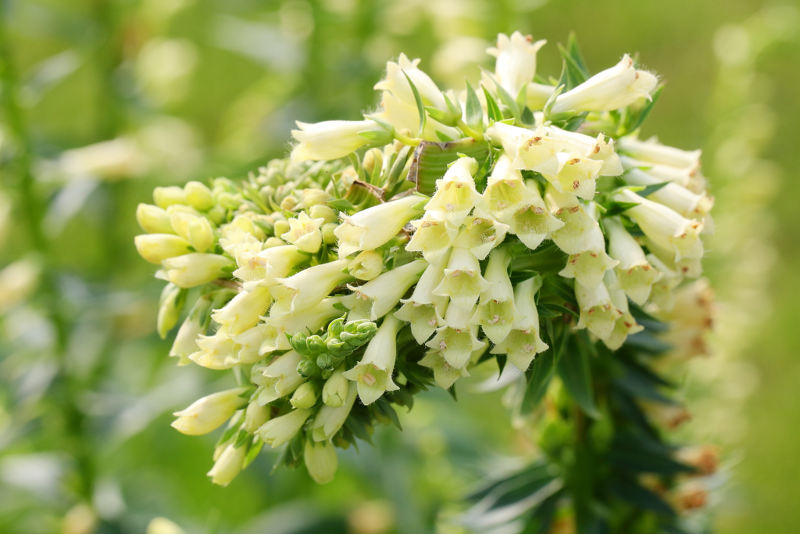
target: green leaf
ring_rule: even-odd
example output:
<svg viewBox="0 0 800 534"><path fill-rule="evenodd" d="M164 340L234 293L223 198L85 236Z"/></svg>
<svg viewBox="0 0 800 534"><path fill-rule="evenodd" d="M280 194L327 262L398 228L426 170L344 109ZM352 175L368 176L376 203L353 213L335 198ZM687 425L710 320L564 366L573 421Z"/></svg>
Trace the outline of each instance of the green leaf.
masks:
<svg viewBox="0 0 800 534"><path fill-rule="evenodd" d="M529 412L536 408L543 398L546 392L554 373L556 364L556 357L555 352L552 347L539 355L535 358L531 366L521 408L523 412ZM552 323L548 321L548 325Z"/></svg>
<svg viewBox="0 0 800 534"><path fill-rule="evenodd" d="M496 122L503 120L503 116L498 105L496 101L489 91L484 87L482 87L485 97L487 105L487 114L490 120Z"/></svg>
<svg viewBox="0 0 800 534"><path fill-rule="evenodd" d="M456 160L461 154L475 158L480 165L489 155L488 143L470 138L442 143L436 142L422 141L414 153L408 176L409 181L416 183L418 192L431 196L435 190L435 182L445 174L449 164Z"/></svg>
<svg viewBox="0 0 800 534"><path fill-rule="evenodd" d="M646 197L668 185L670 182L666 181L658 183L647 185L636 193L643 197Z"/></svg>
<svg viewBox="0 0 800 534"><path fill-rule="evenodd" d="M339 198L328 201L328 206L338 211L343 212L350 213L355 210L355 206L349 201L343 198Z"/></svg>
<svg viewBox="0 0 800 534"><path fill-rule="evenodd" d="M594 390L592 381L588 351L579 344L578 349L561 357L558 361L558 372L567 390L584 412L592 418L598 418L599 414L594 401Z"/></svg>
<svg viewBox="0 0 800 534"><path fill-rule="evenodd" d="M419 119L419 136L421 136L424 130L426 122L426 113L424 105L421 97L418 90L412 80L404 70L403 73L407 80L414 96L415 102L417 107Z"/></svg>
<svg viewBox="0 0 800 534"><path fill-rule="evenodd" d="M640 204L636 202L629 202L611 201L603 206L607 211L603 214L607 217L618 215L623 213L629 209Z"/></svg>
<svg viewBox="0 0 800 534"><path fill-rule="evenodd" d="M466 122L469 127L476 129L483 129L483 111L477 95L468 81L466 84Z"/></svg>

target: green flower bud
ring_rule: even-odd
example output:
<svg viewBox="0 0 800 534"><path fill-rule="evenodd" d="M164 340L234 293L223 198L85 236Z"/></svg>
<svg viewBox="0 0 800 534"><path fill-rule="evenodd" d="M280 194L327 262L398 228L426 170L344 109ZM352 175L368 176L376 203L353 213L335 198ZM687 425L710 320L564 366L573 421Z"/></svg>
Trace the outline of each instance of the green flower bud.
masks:
<svg viewBox="0 0 800 534"><path fill-rule="evenodd" d="M284 220L279 220L274 223L274 229L275 235L280 236L289 232L291 227L288 221Z"/></svg>
<svg viewBox="0 0 800 534"><path fill-rule="evenodd" d="M297 365L297 373L303 377L308 378L312 377L318 373L319 369L316 364L312 359L302 359Z"/></svg>
<svg viewBox="0 0 800 534"><path fill-rule="evenodd" d="M221 277L227 276L226 270L230 269L233 264L228 258L216 254L198 253L193 253L165 259L162 263L169 281L180 287L187 288L203 285Z"/></svg>
<svg viewBox="0 0 800 534"><path fill-rule="evenodd" d="M322 218L325 223L335 223L337 220L337 212L332 208L326 205L322 204L315 204L309 208L308 212L311 218Z"/></svg>
<svg viewBox="0 0 800 534"><path fill-rule="evenodd" d="M322 390L322 397L323 403L327 406L334 408L342 406L346 399L349 387L349 381L343 375L343 367L335 371L325 383Z"/></svg>
<svg viewBox="0 0 800 534"><path fill-rule="evenodd" d="M340 317L330 322L327 328L327 335L330 337L334 337L339 335L344 329L345 320L344 317Z"/></svg>
<svg viewBox="0 0 800 534"><path fill-rule="evenodd" d="M300 430L305 422L311 414L311 410L293 410L287 414L271 419L259 428L257 432L258 436L268 445L274 448L278 447L292 439Z"/></svg>
<svg viewBox="0 0 800 534"><path fill-rule="evenodd" d="M363 251L354 258L349 265L348 269L351 275L360 280L371 280L377 277L384 269L384 262L382 254L373 250Z"/></svg>
<svg viewBox="0 0 800 534"><path fill-rule="evenodd" d="M337 454L334 447L328 442L324 442L316 443L311 440L306 440L304 451L304 460L310 476L319 484L325 484L333 480L338 466Z"/></svg>
<svg viewBox="0 0 800 534"><path fill-rule="evenodd" d="M335 231L338 226L338 224L334 222L325 223L321 228L323 243L328 244L334 244L337 242L337 238L335 234Z"/></svg>
<svg viewBox="0 0 800 534"><path fill-rule="evenodd" d="M170 283L165 286L160 297L160 302L157 319L157 330L160 337L164 339L169 331L176 325L186 300L186 291Z"/></svg>
<svg viewBox="0 0 800 534"><path fill-rule="evenodd" d="M206 217L201 216L190 210L186 210L176 206L171 206L167 211L170 217L171 226L177 234L187 240L197 252L205 252L214 246L215 240L215 234L210 222Z"/></svg>
<svg viewBox="0 0 800 534"><path fill-rule="evenodd" d="M325 342L321 336L315 334L307 337L306 342L308 349L312 354L319 354L325 351L326 347Z"/></svg>
<svg viewBox="0 0 800 534"><path fill-rule="evenodd" d="M245 416L243 424L243 429L252 434L269 419L270 409L268 406L263 406L255 402L250 402L245 411Z"/></svg>
<svg viewBox="0 0 800 534"><path fill-rule="evenodd" d="M290 402L293 407L297 409L310 409L316 404L318 393L316 386L310 382L305 382L297 388L290 399Z"/></svg>

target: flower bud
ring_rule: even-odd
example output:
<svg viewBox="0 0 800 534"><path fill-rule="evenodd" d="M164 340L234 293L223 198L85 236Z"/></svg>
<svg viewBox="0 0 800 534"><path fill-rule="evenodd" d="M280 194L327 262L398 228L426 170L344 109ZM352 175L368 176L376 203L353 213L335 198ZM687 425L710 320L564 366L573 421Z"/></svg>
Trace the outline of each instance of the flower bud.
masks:
<svg viewBox="0 0 800 534"><path fill-rule="evenodd" d="M318 442L311 440L306 440L304 450L304 461L310 476L319 484L325 484L333 480L338 466L337 454L333 445L326 441Z"/></svg>
<svg viewBox="0 0 800 534"><path fill-rule="evenodd" d="M160 337L164 339L169 331L174 327L178 320L186 299L186 291L172 284L167 284L162 291L160 299L157 321L157 331Z"/></svg>
<svg viewBox="0 0 800 534"><path fill-rule="evenodd" d="M418 67L419 59L409 60L406 55L401 53L397 62L387 61L386 77L377 83L374 88L390 94L405 104L415 106L415 98L409 80L413 83L420 97L425 105L432 106L439 110L445 111L448 109L443 94L430 77Z"/></svg>
<svg viewBox="0 0 800 534"><path fill-rule="evenodd" d="M510 37L504 34L499 34L496 47L489 48L487 52L496 58L495 67L495 77L502 87L515 99L522 88L532 81L536 71L536 56L538 51L546 42L545 40L533 41L530 36L524 36L518 31L513 33Z"/></svg>
<svg viewBox="0 0 800 534"><path fill-rule="evenodd" d="M334 222L324 223L321 229L323 243L327 245L331 245L337 243L337 238L335 232L339 225Z"/></svg>
<svg viewBox="0 0 800 534"><path fill-rule="evenodd" d="M189 253L191 249L190 243L181 237L171 234L144 234L136 236L134 240L138 252L142 258L151 263L158 264L162 263L164 260Z"/></svg>
<svg viewBox="0 0 800 534"><path fill-rule="evenodd" d="M311 215L311 208L318 206L322 208L326 208L332 212L333 216L331 220L335 220L335 213L332 209L325 205L331 198L330 194L321 189L311 188L307 188L300 191L300 201L303 207L307 209L312 218L316 218L320 216Z"/></svg>
<svg viewBox="0 0 800 534"><path fill-rule="evenodd" d="M604 225L608 234L608 247L611 257L619 262L616 268L620 284L627 295L637 304L642 305L648 300L653 284L660 278L660 273L649 264L641 247L620 222L611 218L604 219Z"/></svg>
<svg viewBox="0 0 800 534"><path fill-rule="evenodd" d="M234 443L227 445L211 469L207 474L211 479L214 484L226 486L238 475L242 468L245 460L246 450L245 446L236 447Z"/></svg>
<svg viewBox="0 0 800 534"><path fill-rule="evenodd" d="M199 435L206 434L216 429L232 416L235 411L246 404L246 400L241 396L247 388L234 388L212 394L199 399L183 410L173 413L178 418L170 425L185 435Z"/></svg>
<svg viewBox="0 0 800 534"><path fill-rule="evenodd" d="M324 384L322 392L322 397L323 403L327 406L334 408L342 406L347 398L349 386L349 382L343 374L344 372L342 367L334 372L328 380Z"/></svg>
<svg viewBox="0 0 800 534"><path fill-rule="evenodd" d="M376 142L380 140L389 141L390 133L377 123L371 120L354 121L332 120L312 124L308 123L297 122L298 130L293 130L292 135L298 143L292 151L291 157L292 161L315 160L331 160L344 157L361 147L371 142Z"/></svg>
<svg viewBox="0 0 800 534"><path fill-rule="evenodd" d="M294 392L290 400L292 406L297 409L310 409L317 403L318 391L312 382L305 382L298 387Z"/></svg>
<svg viewBox="0 0 800 534"><path fill-rule="evenodd" d="M306 380L297 371L297 367L303 357L297 352L292 350L275 358L267 365L254 365L251 371L251 381L261 387L257 400L259 404L265 405L292 392L300 386Z"/></svg>
<svg viewBox="0 0 800 534"><path fill-rule="evenodd" d="M319 203L311 206L308 210L310 217L314 219L321 218L323 219L325 223L337 222L337 212L332 208L324 204Z"/></svg>
<svg viewBox="0 0 800 534"><path fill-rule="evenodd" d="M215 242L215 238L214 231L208 219L193 212L182 208L182 206L171 206L166 210L170 217L171 226L177 234L185 239L189 242L196 252L204 252L212 248Z"/></svg>
<svg viewBox="0 0 800 534"><path fill-rule="evenodd" d="M310 218L305 212L301 212L297 217L288 220L289 230L279 236L285 241L296 246L299 250L309 253L316 253L319 249L322 243L322 236L320 231L320 227L325 220L321 218L315 219Z"/></svg>
<svg viewBox="0 0 800 534"><path fill-rule="evenodd" d="M213 335L209 336L199 336L196 340L199 350L189 355L189 359L198 365L205 368L217 370L228 369L238 363L235 357L235 352L236 345L233 339L222 328Z"/></svg>
<svg viewBox="0 0 800 534"><path fill-rule="evenodd" d="M184 530L177 524L163 517L156 517L150 521L145 534L186 534Z"/></svg>
<svg viewBox="0 0 800 534"><path fill-rule="evenodd" d="M166 272L166 276L169 281L182 288L190 288L208 283L218 278L225 277L233 264L228 258L220 255L204 253L191 253L163 260L162 264Z"/></svg>
<svg viewBox="0 0 800 534"><path fill-rule="evenodd" d="M248 290L239 293L223 307L213 312L211 317L233 334L238 334L256 325L260 316L266 313L272 301L272 297L268 288L262 285L258 285Z"/></svg>
<svg viewBox="0 0 800 534"><path fill-rule="evenodd" d="M255 402L249 402L245 411L245 416L242 428L252 434L268 420L270 416L270 408L267 406L263 406Z"/></svg>
<svg viewBox="0 0 800 534"><path fill-rule="evenodd" d="M284 415L270 419L259 428L256 433L266 445L276 448L292 439L300 430L305 422L311 415L311 410L293 410Z"/></svg>
<svg viewBox="0 0 800 534"><path fill-rule="evenodd" d="M137 206L136 215L137 221L142 230L148 233L157 233L168 234L174 231L171 225L169 216L165 210L159 207L149 204L141 203Z"/></svg>
<svg viewBox="0 0 800 534"><path fill-rule="evenodd" d="M384 261L383 254L373 250L367 250L360 253L349 263L348 270L352 276L358 279L367 281L376 278L384 269Z"/></svg>
<svg viewBox="0 0 800 534"><path fill-rule="evenodd" d="M348 260L338 260L321 264L307 268L288 278L281 278L277 280L277 285L271 288L276 300L275 306L283 312L292 312L296 310L303 310L317 304L325 297L338 285L349 277L346 269Z"/></svg>
<svg viewBox="0 0 800 534"><path fill-rule="evenodd" d="M357 388L353 387L349 387L344 403L338 407L324 406L320 409L311 426L311 437L315 442L328 441L340 430L347 418L352 408L357 396Z"/></svg>
<svg viewBox="0 0 800 534"><path fill-rule="evenodd" d="M183 188L188 204L199 211L204 211L208 210L214 206L213 196L211 190L203 183L196 181L189 181Z"/></svg>
<svg viewBox="0 0 800 534"><path fill-rule="evenodd" d="M161 208L166 209L168 206L178 204L186 204L187 201L185 192L181 187L175 186L171 186L167 187L156 187L153 192L153 198L156 205Z"/></svg>

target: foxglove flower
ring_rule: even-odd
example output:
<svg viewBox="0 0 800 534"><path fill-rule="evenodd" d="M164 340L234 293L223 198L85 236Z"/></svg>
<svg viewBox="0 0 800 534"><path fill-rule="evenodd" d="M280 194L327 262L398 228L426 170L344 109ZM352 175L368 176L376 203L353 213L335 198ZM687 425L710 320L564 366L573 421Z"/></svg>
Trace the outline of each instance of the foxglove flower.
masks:
<svg viewBox="0 0 800 534"><path fill-rule="evenodd" d="M344 373L344 377L356 383L359 399L366 405L373 403L387 391L394 391L399 389L392 379L392 374L394 369L396 353L396 336L401 323L390 314L383 321L378 331L370 342L361 360L355 367Z"/></svg>
<svg viewBox="0 0 800 534"><path fill-rule="evenodd" d="M514 303L515 311L512 329L506 338L490 351L494 354L507 354L509 362L522 372L526 371L537 354L546 350L549 346L541 340L538 312L535 303L535 294L541 286L541 278L533 277L517 284L514 294Z"/></svg>
<svg viewBox="0 0 800 534"><path fill-rule="evenodd" d="M288 413L271 419L262 425L256 432L263 442L273 448L277 448L292 439L300 430L306 421L312 414L312 410L293 410Z"/></svg>
<svg viewBox="0 0 800 534"><path fill-rule="evenodd" d="M348 285L349 289L353 291L352 305L350 314L354 320L360 318L376 320L385 315L396 306L400 299L413 284L418 280L420 275L427 268L427 263L423 260L416 260L407 264L384 273L371 281L359 286Z"/></svg>
<svg viewBox="0 0 800 534"><path fill-rule="evenodd" d="M395 313L395 317L410 324L411 332L418 344L422 344L430 338L438 325L440 316L444 315L449 299L445 296L438 296L434 294L434 290L440 283L444 275L443 269L436 265L429 265L423 273L416 285L410 298L403 301L401 308Z"/></svg>
<svg viewBox="0 0 800 534"><path fill-rule="evenodd" d="M344 216L342 224L333 232L338 240L340 258L362 250L370 250L380 247L396 236L406 223L420 213L422 203L420 198L412 195L404 198L377 205L359 212L352 216Z"/></svg>
<svg viewBox="0 0 800 534"><path fill-rule="evenodd" d="M298 143L292 151L291 157L293 161L314 160L331 160L344 157L361 147L371 142L370 135L381 136L387 142L390 138L390 133L373 120L352 121L332 120L312 124L297 122L298 130L293 130L292 135Z"/></svg>
<svg viewBox="0 0 800 534"><path fill-rule="evenodd" d="M173 413L177 418L171 426L186 435L201 435L211 432L220 426L232 416L235 411L246 404L246 399L241 396L247 388L234 388L209 395L199 399L183 410Z"/></svg>
<svg viewBox="0 0 800 534"><path fill-rule="evenodd" d="M504 34L499 34L496 46L490 48L486 51L496 58L495 67L495 75L499 84L515 99L522 88L527 86L532 81L536 71L536 56L538 51L547 41L541 40L534 42L530 36L524 36L519 32L513 32L510 37Z"/></svg>
<svg viewBox="0 0 800 534"><path fill-rule="evenodd" d="M603 222L608 234L610 256L619 262L616 269L620 285L628 296L636 303L642 305L647 301L654 283L662 276L650 263L646 258L644 252L641 247L617 219L608 218Z"/></svg>

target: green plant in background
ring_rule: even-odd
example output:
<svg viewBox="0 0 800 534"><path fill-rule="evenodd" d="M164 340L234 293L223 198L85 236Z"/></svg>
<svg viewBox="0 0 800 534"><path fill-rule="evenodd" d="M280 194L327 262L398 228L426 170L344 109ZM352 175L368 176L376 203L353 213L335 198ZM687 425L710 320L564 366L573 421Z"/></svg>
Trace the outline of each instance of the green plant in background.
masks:
<svg viewBox="0 0 800 534"><path fill-rule="evenodd" d="M283 448L281 463L305 466L317 482L329 482L336 472L336 449L369 440L377 423L399 422L396 407L412 408L415 394L435 384L455 394L455 382L471 374L494 374L511 387L515 413L540 419L534 426L543 456L535 464L472 495L477 503L461 517L467 527L483 532L518 521L526 531L632 532L691 531L678 513L705 505L701 476L713 473L716 462L710 450L682 449L668 441L665 429L678 423L683 411L672 397L662 367L696 354L710 325L711 301L705 282L682 283L701 274L702 234L711 204L699 166L699 154L636 138L658 95L658 79L625 55L618 64L591 77L573 39L562 49L563 67L559 79L536 74L536 53L543 44L517 33L498 37L495 72L484 71L479 90L441 91L417 63L401 55L375 87L382 95L380 107L360 120L301 124L290 159L274 160L245 179L155 189L153 205L140 205L136 215L144 233L135 239L140 256L161 267L156 276L167 281L159 309L159 332L163 335L177 324L187 302L198 302L179 329L170 355L212 370L233 370L239 387L207 395L179 413L173 426L186 434L205 434L229 422L214 451L213 481L226 486L266 446Z"/></svg>

